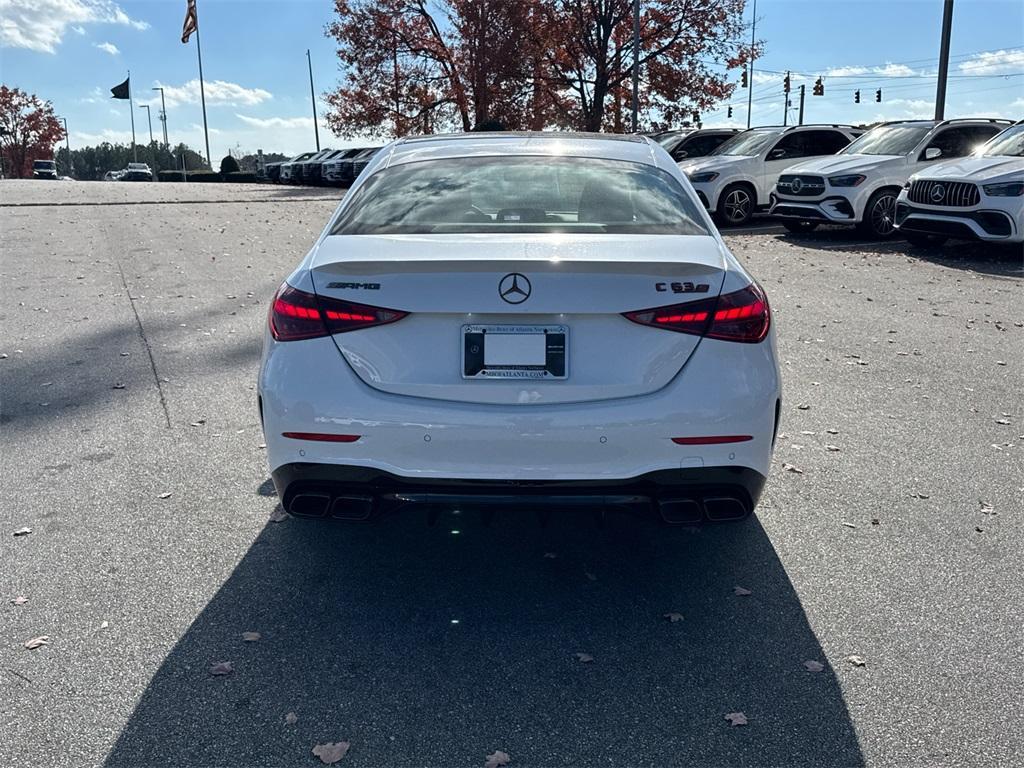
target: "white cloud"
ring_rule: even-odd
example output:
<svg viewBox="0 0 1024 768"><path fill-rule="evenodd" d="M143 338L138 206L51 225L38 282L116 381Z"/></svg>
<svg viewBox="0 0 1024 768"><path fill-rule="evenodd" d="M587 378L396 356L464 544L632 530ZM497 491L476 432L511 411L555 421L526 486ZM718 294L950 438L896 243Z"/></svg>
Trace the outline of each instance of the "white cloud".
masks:
<svg viewBox="0 0 1024 768"><path fill-rule="evenodd" d="M265 129L285 129L283 130L303 128L311 129L313 121L311 117L305 117L283 118L278 117L266 118L258 118L239 114L235 114L237 118L250 127Z"/></svg>
<svg viewBox="0 0 1024 768"><path fill-rule="evenodd" d="M1010 103L1009 107L1012 109L1024 110L1024 97L1018 98Z"/></svg>
<svg viewBox="0 0 1024 768"><path fill-rule="evenodd" d="M78 103L89 104L96 104L106 100L103 91L97 86L95 86L87 97L78 98Z"/></svg>
<svg viewBox="0 0 1024 768"><path fill-rule="evenodd" d="M70 29L75 33L79 35L85 35L86 31L83 27L79 26L74 26Z"/></svg>
<svg viewBox="0 0 1024 768"><path fill-rule="evenodd" d="M826 70L825 76L840 77L851 77L877 75L889 77L910 77L924 73L913 69L903 64L888 63L881 66L868 67L864 66L850 66L834 67Z"/></svg>
<svg viewBox="0 0 1024 768"><path fill-rule="evenodd" d="M97 23L116 24L142 30L149 28L148 22L130 18L113 0L0 0L0 47L21 48L48 53L55 53L69 27L79 34L85 33L82 24Z"/></svg>
<svg viewBox="0 0 1024 768"><path fill-rule="evenodd" d="M205 99L207 106L215 105L226 106L254 106L272 98L271 92L258 88L248 88L235 83L218 80L204 82ZM164 88L164 94L168 107L186 104L200 104L200 85L198 79L193 79L179 86L171 86L157 81L156 85ZM158 95L151 99L140 103L158 104L160 100Z"/></svg>
<svg viewBox="0 0 1024 768"><path fill-rule="evenodd" d="M1010 74L1024 72L1024 50L1018 50L1012 51L1001 50L993 52L988 52L977 54L958 64L958 68L965 74L979 75Z"/></svg>
<svg viewBox="0 0 1024 768"><path fill-rule="evenodd" d="M120 52L118 48L111 43L107 42L102 43L94 44L94 48L95 47L111 55L118 55Z"/></svg>

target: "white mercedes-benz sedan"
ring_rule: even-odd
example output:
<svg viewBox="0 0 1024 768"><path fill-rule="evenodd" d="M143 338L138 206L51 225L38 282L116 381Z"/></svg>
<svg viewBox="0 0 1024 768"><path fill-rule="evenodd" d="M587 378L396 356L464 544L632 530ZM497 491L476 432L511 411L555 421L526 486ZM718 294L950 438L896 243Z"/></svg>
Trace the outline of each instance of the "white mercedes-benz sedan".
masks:
<svg viewBox="0 0 1024 768"><path fill-rule="evenodd" d="M728 250L686 178L663 148L644 137L545 133L483 133L402 139L381 150L350 190L305 258L280 287L271 304L257 392L270 469L284 509L297 516L366 521L415 503L438 509L509 507L524 510L571 506L647 512L671 524L741 519L753 512L768 473L780 410L780 380L767 295Z"/></svg>

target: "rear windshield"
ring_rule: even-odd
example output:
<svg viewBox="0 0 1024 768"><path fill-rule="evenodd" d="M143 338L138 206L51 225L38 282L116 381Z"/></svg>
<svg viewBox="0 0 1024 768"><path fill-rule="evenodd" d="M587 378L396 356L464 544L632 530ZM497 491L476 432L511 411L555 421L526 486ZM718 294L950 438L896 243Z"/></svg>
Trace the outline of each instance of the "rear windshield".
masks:
<svg viewBox="0 0 1024 768"><path fill-rule="evenodd" d="M55 161L39 160L34 161L34 168L47 169L51 169L55 168Z"/></svg>
<svg viewBox="0 0 1024 768"><path fill-rule="evenodd" d="M697 207L672 175L651 166L629 162L575 157L501 156L439 159L401 164L377 172L356 190L331 229L333 235L519 232L528 233L567 232L641 234L708 235Z"/></svg>

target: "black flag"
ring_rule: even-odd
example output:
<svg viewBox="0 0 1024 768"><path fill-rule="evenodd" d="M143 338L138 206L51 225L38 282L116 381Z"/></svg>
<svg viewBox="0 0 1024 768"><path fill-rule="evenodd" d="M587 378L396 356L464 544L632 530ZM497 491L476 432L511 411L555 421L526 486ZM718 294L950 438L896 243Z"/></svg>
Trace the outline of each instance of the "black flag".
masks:
<svg viewBox="0 0 1024 768"><path fill-rule="evenodd" d="M116 99L122 99L126 100L130 98L130 77L122 83L110 89L112 94L112 97Z"/></svg>

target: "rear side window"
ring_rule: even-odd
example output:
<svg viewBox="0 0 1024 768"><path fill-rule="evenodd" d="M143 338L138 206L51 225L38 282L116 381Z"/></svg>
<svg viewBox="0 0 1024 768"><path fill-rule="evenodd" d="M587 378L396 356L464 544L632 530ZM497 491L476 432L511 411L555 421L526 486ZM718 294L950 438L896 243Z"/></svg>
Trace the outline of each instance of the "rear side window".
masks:
<svg viewBox="0 0 1024 768"><path fill-rule="evenodd" d="M834 154L850 143L850 139L839 131L825 130L816 130L804 132L806 152L808 156L827 155Z"/></svg>
<svg viewBox="0 0 1024 768"><path fill-rule="evenodd" d="M728 134L712 134L693 137L694 138L684 142L681 148L686 152L688 157L702 157L708 155L732 135Z"/></svg>
<svg viewBox="0 0 1024 768"><path fill-rule="evenodd" d="M507 156L451 158L405 163L378 171L357 189L332 226L331 234L394 234L543 232L697 235L708 235L698 208L674 177L652 166L631 162L575 157Z"/></svg>

